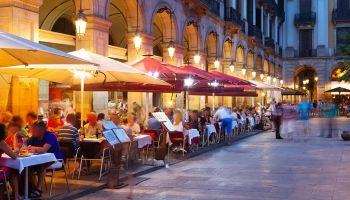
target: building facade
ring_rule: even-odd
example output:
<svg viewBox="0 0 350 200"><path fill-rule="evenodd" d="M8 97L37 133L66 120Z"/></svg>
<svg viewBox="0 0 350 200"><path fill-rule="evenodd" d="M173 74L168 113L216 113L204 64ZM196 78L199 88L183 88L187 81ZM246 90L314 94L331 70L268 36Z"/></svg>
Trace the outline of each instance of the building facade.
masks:
<svg viewBox="0 0 350 200"><path fill-rule="evenodd" d="M119 60L127 62L135 61L145 55L150 55L165 62L178 66L188 63L209 71L216 70L246 79L254 79L277 84L286 77L289 85L293 80L288 76L293 75L295 69L301 65L310 65L309 60L319 60L328 66L334 47L334 42L330 39L334 34L327 31L327 25L318 24L322 19L318 20L313 28L317 28L317 42L312 45L317 51L318 57L306 58L294 67L296 60L301 57L295 53L298 49L297 27L290 27L290 17L294 19L294 15L299 9L290 9L291 5L298 7L297 0L137 0L101 0L97 1L89 0L0 0L0 31L8 32L67 52L83 48L93 52ZM4 76L1 83L1 92L2 110L10 109L14 112L22 114L30 109L34 110L39 106L35 99L39 99L41 104L47 103L50 98L48 94L49 83L21 77ZM82 37L77 37L74 22L75 14L82 8L87 17L87 25L86 34ZM96 103L92 99L97 99L104 104L108 101L108 93L98 92L87 92L85 109L89 109ZM227 97L218 99L220 103L230 104L239 102L249 103L247 99ZM128 102L136 101L142 103L145 94L137 93L128 93ZM331 14L330 3L326 0L314 1L318 2L317 6L312 5L312 9L328 9ZM209 100L202 97L190 97L196 98L192 107L197 108L203 107ZM142 40L140 50L135 50L134 37L136 33L140 33ZM175 55L171 59L167 49L171 41L175 46ZM325 77L328 72L324 66L320 71L315 69L319 74L319 82L323 84L322 73ZM196 65L193 59L196 54L200 54L200 63ZM168 97L165 93L162 98L164 102ZM282 51L285 56L287 60L282 60ZM329 16L319 15L324 18L329 20ZM217 60L221 61L219 65L213 63ZM318 33L327 32L327 36ZM24 96L28 101L22 101ZM286 15L284 10L288 11Z"/></svg>
<svg viewBox="0 0 350 200"><path fill-rule="evenodd" d="M286 16L284 26L284 35L283 46L285 47L283 51L283 60L285 84L289 87L297 89L305 89L309 95L310 100L325 99L331 96L324 91L343 84L337 81L340 73L339 69L343 64L341 59L341 53L340 49L343 44L350 44L346 36L350 31L350 9L348 0L287 0L285 3Z"/></svg>

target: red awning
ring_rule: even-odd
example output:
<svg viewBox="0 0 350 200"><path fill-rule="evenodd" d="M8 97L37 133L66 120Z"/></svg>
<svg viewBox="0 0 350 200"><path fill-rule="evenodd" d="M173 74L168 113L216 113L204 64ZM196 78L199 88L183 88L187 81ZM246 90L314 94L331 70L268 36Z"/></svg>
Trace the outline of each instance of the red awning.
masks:
<svg viewBox="0 0 350 200"><path fill-rule="evenodd" d="M216 71L212 71L211 73L217 77L219 77L224 80L225 80L230 83L232 84L243 85L252 85L250 86L254 85L252 84L248 81L241 79L237 77L232 76Z"/></svg>
<svg viewBox="0 0 350 200"><path fill-rule="evenodd" d="M235 92L229 92L215 93L215 96L241 96L250 97L254 97L258 96L256 92L250 92L239 91ZM211 96L212 94L213 93L201 92L189 92L189 95L193 95L206 96Z"/></svg>
<svg viewBox="0 0 350 200"><path fill-rule="evenodd" d="M185 70L190 72L196 74L201 77L212 81L216 81L215 80L220 82L224 81L224 79L220 77L218 77L209 72L206 71L198 68L194 66L187 65L180 67L183 68Z"/></svg>

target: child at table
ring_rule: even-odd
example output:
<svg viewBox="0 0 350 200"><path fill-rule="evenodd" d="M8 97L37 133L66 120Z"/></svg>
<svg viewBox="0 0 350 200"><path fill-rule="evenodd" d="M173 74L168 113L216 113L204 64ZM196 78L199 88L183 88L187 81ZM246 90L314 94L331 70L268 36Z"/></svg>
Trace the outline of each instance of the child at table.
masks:
<svg viewBox="0 0 350 200"><path fill-rule="evenodd" d="M22 199L19 194L18 188L18 176L19 172L17 170L11 169L5 166L4 167L2 162L0 162L0 170L4 172L5 173L0 173L0 181L4 181L5 177L10 177L9 181L14 194L14 199L17 200ZM0 155L1 157L4 153L9 156L10 158L15 159L17 158L17 154L12 151L12 150L7 144L4 140L6 133L6 127L4 124L0 124ZM4 185L0 188L0 194L3 195ZM1 199L3 199L3 196L1 196Z"/></svg>
<svg viewBox="0 0 350 200"><path fill-rule="evenodd" d="M21 130L21 126L19 124L11 122L8 126L8 135L5 141L11 148L15 150L19 150L22 146L23 142L23 138L26 137Z"/></svg>

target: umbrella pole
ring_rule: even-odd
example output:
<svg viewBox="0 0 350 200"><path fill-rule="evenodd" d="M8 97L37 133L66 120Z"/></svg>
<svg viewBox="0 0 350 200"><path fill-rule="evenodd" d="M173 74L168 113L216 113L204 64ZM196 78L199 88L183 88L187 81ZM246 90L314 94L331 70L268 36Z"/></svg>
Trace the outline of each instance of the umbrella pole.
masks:
<svg viewBox="0 0 350 200"><path fill-rule="evenodd" d="M186 102L185 109L186 109L185 116L186 121L189 121L189 97L187 89L185 93Z"/></svg>
<svg viewBox="0 0 350 200"><path fill-rule="evenodd" d="M212 109L214 113L215 111L215 94L213 91L212 96Z"/></svg>
<svg viewBox="0 0 350 200"><path fill-rule="evenodd" d="M80 97L81 97L80 105L81 109L80 107L81 111L81 135L84 135L83 119L84 115L83 107L85 106L83 106L84 100L84 77L80 77L81 81L81 93Z"/></svg>

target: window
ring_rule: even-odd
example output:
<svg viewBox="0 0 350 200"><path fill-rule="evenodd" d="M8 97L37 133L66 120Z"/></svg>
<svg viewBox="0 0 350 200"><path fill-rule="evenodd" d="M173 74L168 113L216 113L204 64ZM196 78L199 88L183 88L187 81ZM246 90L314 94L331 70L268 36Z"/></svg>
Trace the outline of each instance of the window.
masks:
<svg viewBox="0 0 350 200"><path fill-rule="evenodd" d="M303 57L307 57L312 56L312 30L310 29L306 29L308 30L300 30L299 33L299 56Z"/></svg>
<svg viewBox="0 0 350 200"><path fill-rule="evenodd" d="M337 8L340 9L346 10L350 9L350 0L337 0Z"/></svg>
<svg viewBox="0 0 350 200"><path fill-rule="evenodd" d="M311 2L313 1L309 0L300 0L300 12L301 14L306 13L310 13L311 11Z"/></svg>
<svg viewBox="0 0 350 200"><path fill-rule="evenodd" d="M341 47L344 45L348 45L349 43L350 32L350 28L349 27L345 27L343 28L337 28L336 31L336 47L337 47L336 51L337 55L343 54L341 52Z"/></svg>

